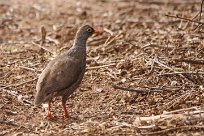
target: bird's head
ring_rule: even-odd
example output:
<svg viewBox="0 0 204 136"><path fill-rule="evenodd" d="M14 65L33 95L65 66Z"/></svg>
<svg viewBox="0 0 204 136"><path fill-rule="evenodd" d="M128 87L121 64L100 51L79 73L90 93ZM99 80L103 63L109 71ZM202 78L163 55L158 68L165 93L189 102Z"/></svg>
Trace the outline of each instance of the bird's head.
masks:
<svg viewBox="0 0 204 136"><path fill-rule="evenodd" d="M77 35L78 38L87 40L88 38L94 34L98 34L101 32L99 30L95 29L92 27L88 25L85 25L83 26L78 30Z"/></svg>

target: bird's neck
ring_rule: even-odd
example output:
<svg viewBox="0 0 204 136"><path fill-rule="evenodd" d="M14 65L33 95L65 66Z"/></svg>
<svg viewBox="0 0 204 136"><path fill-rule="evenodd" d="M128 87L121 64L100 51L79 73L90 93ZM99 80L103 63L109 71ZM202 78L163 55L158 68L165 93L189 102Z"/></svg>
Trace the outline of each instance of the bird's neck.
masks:
<svg viewBox="0 0 204 136"><path fill-rule="evenodd" d="M71 54L73 56L77 56L75 57L79 58L83 60L86 60L86 43L87 39L76 37L74 41L74 43L70 50L68 52L69 56Z"/></svg>
<svg viewBox="0 0 204 136"><path fill-rule="evenodd" d="M74 45L73 43L74 47L77 47L86 48L86 44L87 38L84 38L84 36L77 35L74 41Z"/></svg>

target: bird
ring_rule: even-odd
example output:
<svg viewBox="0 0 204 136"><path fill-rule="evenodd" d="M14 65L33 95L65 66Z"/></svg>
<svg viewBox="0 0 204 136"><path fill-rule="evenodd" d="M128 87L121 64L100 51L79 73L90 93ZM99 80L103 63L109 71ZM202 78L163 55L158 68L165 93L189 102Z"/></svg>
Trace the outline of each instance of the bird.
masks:
<svg viewBox="0 0 204 136"><path fill-rule="evenodd" d="M54 97L61 96L62 98L62 105L64 112L64 117L66 118L70 117L66 107L66 102L68 98L79 86L82 80L85 73L86 63L86 40L94 34L99 34L101 30L95 29L89 25L83 25L77 32L75 37L74 42L71 48L60 55L56 57L51 61L50 61L40 75L37 82L36 87L36 93L34 101L34 105L37 106L41 105L43 103L48 102L48 108L46 118L50 119L54 117L52 117L51 108L52 100Z"/></svg>

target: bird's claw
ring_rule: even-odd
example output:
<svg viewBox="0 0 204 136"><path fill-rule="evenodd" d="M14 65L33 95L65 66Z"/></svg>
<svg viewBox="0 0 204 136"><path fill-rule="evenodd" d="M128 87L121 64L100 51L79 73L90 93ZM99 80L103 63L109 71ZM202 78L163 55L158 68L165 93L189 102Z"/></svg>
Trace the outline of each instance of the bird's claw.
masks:
<svg viewBox="0 0 204 136"><path fill-rule="evenodd" d="M69 116L68 112L65 112L64 117L65 118L69 118Z"/></svg>
<svg viewBox="0 0 204 136"><path fill-rule="evenodd" d="M53 118L53 117L50 111L49 110L45 118L49 120L52 120Z"/></svg>

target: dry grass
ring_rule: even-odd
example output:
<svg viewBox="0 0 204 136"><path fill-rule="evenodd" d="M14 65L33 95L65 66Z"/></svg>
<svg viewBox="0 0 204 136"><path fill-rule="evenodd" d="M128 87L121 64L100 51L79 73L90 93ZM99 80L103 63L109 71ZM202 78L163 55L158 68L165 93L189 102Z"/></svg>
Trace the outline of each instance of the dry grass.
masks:
<svg viewBox="0 0 204 136"><path fill-rule="evenodd" d="M9 135L13 134L20 135L24 134L43 135L63 134L72 135L191 135L204 135L203 115L204 91L204 55L203 28L202 24L203 20L200 16L200 1L181 1L172 0L161 2L159 0L145 1L101 0L92 0L77 2L73 0L16 0L15 2L10 0L1 0L0 5L0 90L0 135ZM33 101L35 93L35 86L38 75L49 61L59 53L67 49L72 45L74 36L77 28L85 23L90 23L104 31L102 35L93 37L88 41L87 62L87 70L81 86L69 99L67 104L72 118L63 121L60 99L56 98L53 108L53 112L57 120L49 121L43 118L46 109L33 107ZM41 30L44 26L43 33L47 37L42 41ZM112 85L115 85L122 90L114 89ZM169 17L178 15L180 18ZM187 18L191 20L184 20Z"/></svg>

